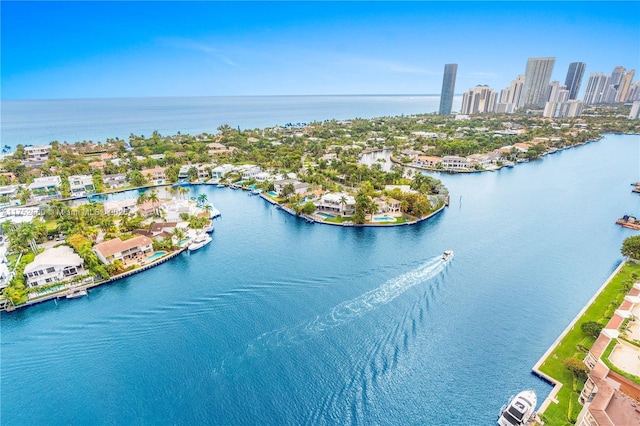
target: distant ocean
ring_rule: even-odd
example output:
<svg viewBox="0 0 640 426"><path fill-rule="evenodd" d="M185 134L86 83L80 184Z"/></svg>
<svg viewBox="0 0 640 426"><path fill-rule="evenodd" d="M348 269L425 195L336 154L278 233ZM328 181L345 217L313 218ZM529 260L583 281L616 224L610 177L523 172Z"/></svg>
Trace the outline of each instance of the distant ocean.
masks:
<svg viewBox="0 0 640 426"><path fill-rule="evenodd" d="M164 135L182 134L216 133L219 126L225 124L243 129L337 119L368 118L437 112L439 105L439 95L348 95L342 96L256 96L124 98L42 100L1 100L0 142L13 148L18 144L48 144L54 140L72 143L82 141L104 141L108 138L118 138L127 140L130 134L149 135L155 130ZM455 96L453 110L459 109L462 96Z"/></svg>

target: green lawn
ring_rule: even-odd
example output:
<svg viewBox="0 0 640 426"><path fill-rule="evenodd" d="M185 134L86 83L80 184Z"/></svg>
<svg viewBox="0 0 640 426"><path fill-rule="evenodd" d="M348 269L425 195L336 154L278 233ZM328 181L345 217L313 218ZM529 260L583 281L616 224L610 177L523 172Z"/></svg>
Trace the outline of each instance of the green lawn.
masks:
<svg viewBox="0 0 640 426"><path fill-rule="evenodd" d="M564 384L557 395L558 404L551 403L542 416L546 425L553 426L569 425L574 423L582 407L578 402L578 397L584 383L574 383L573 375L564 367L563 363L566 358L573 357L584 359L586 353L580 349L579 345L590 349L595 340L583 334L580 328L581 324L590 321L597 321L605 326L629 290L629 284L635 282L631 275L640 276L640 265L632 263L627 263L587 309L583 315L576 323L546 360L542 363L540 370Z"/></svg>

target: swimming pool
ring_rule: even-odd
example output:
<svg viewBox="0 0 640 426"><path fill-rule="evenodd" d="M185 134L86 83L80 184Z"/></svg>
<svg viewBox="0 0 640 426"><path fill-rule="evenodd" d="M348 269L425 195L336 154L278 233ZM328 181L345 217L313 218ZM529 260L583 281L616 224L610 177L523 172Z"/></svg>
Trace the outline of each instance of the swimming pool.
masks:
<svg viewBox="0 0 640 426"><path fill-rule="evenodd" d="M164 256L167 253L164 251L159 251L148 257L147 256L147 261L152 261L157 259L160 257Z"/></svg>
<svg viewBox="0 0 640 426"><path fill-rule="evenodd" d="M329 219L332 219L336 217L337 216L326 213L322 212L318 212L317 215L322 216Z"/></svg>
<svg viewBox="0 0 640 426"><path fill-rule="evenodd" d="M396 222L396 218L390 217L377 217L372 220L375 222Z"/></svg>
<svg viewBox="0 0 640 426"><path fill-rule="evenodd" d="M278 194L274 191L271 191L267 192L267 194L273 197L276 197L277 195Z"/></svg>

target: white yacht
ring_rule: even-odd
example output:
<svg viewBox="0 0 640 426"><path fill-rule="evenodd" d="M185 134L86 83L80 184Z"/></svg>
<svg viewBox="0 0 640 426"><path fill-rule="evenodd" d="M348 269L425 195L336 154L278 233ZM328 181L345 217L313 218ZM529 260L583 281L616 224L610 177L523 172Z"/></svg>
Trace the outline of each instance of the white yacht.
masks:
<svg viewBox="0 0 640 426"><path fill-rule="evenodd" d="M206 245L212 241L212 238L206 233L202 233L194 238L194 240L190 243L188 247L187 247L189 251L193 251L198 249Z"/></svg>
<svg viewBox="0 0 640 426"><path fill-rule="evenodd" d="M510 399L509 403L502 408L498 421L498 425L503 426L526 426L535 414L535 409L537 402L536 392L532 390L525 390Z"/></svg>
<svg viewBox="0 0 640 426"><path fill-rule="evenodd" d="M69 299L77 298L85 296L88 294L87 290L83 288L78 288L70 290L66 293L66 298Z"/></svg>
<svg viewBox="0 0 640 426"><path fill-rule="evenodd" d="M443 253L442 258L444 261L449 260L452 256L453 258L453 251L451 250L447 250Z"/></svg>

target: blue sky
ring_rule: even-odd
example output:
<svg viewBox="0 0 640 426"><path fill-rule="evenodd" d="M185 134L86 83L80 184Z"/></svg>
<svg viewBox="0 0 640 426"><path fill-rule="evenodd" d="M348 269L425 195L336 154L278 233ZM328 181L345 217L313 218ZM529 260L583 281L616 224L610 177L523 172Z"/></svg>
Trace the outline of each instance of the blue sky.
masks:
<svg viewBox="0 0 640 426"><path fill-rule="evenodd" d="M582 61L587 63L585 82L589 72L610 72L617 64L640 71L640 2L536 2L114 2L1 2L1 99L22 99L156 96L354 94L419 94L440 93L444 63L458 63L457 94L477 84L487 84L499 91L525 69L527 57L556 56L553 78L564 81L569 62Z"/></svg>

